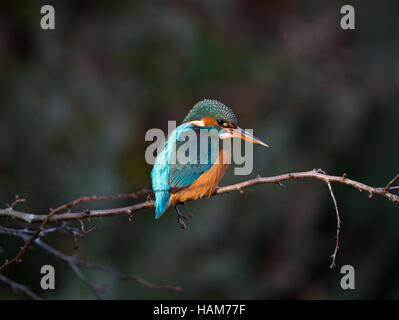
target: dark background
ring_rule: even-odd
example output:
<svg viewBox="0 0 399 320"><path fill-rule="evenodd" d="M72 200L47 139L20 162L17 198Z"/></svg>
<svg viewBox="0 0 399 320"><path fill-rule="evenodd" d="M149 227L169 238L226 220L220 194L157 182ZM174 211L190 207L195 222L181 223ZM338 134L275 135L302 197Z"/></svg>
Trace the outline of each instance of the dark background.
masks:
<svg viewBox="0 0 399 320"><path fill-rule="evenodd" d="M16 193L28 200L17 208L23 211L39 213L83 195L131 192L150 185L150 166L145 162L144 153L149 143L144 141L145 132L152 127L167 130L167 120L181 121L192 105L204 98L216 98L233 108L243 128L253 128L256 135L272 146L268 149L254 147L254 171L249 177L235 176L231 167L220 185L239 182L257 175L270 175L321 168L332 174L347 176L374 186L384 186L398 171L399 3L395 1L268 1L242 0L205 1L177 0L173 1L5 1L0 6L0 203L11 202ZM107 285L105 298L157 298L180 299L195 298L248 299L399 298L398 233L399 207L378 196L368 199L367 195L344 185L333 184L342 218L341 246L337 259L337 269L328 269L335 242L335 212L327 187L318 180L298 180L286 183L285 190L274 185L261 185L245 190L244 196L237 193L191 202L182 209L194 215L185 232L178 227L174 211L170 210L158 221L154 221L154 210L140 211L129 224L126 216L87 221L86 227L119 225L89 234L79 242L79 249L74 250L71 236L48 236L47 241L63 252L77 254L84 259L128 273L137 274L154 283L183 286L182 292L149 289L133 281L123 281L99 272L84 270L92 281ZM25 253L24 261L7 269L6 276L32 288L45 299L85 299L94 297L85 285L61 262L36 248ZM56 269L56 290L44 293L40 288L40 266L51 263ZM356 30L345 31L339 27L342 4L353 4L356 11ZM54 4L56 15L56 30L46 31L40 29L40 6ZM12 258L23 243L17 239L0 235L0 261ZM340 287L340 267L347 263L356 269L356 290L343 291ZM76 209L114 207L133 204L133 199L81 206ZM25 298L13 293L7 285L0 283L0 299ZM3 218L0 223L6 225L12 222Z"/></svg>

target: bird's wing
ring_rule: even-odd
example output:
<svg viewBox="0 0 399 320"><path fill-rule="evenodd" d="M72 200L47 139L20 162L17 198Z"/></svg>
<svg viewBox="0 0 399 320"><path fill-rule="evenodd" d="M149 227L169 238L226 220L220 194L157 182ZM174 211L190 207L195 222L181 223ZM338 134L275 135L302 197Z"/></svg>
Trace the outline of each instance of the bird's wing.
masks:
<svg viewBox="0 0 399 320"><path fill-rule="evenodd" d="M163 149L157 157L151 173L152 181L152 185L155 195L155 200L156 216L157 220L161 216L168 206L171 194L189 186L205 172L211 168L217 157L218 153L218 148L211 142L208 147L200 148L201 144L192 139L187 141L181 141L180 136L191 131L198 134L200 129L190 124L182 124L175 129L167 140ZM196 163L182 163L178 155L180 150L189 149L194 150L193 146L197 148ZM209 161L201 161L205 157ZM200 135L196 135L198 138Z"/></svg>
<svg viewBox="0 0 399 320"><path fill-rule="evenodd" d="M209 170L213 165L209 164L187 165L177 165L170 168L169 177L169 185L170 187L169 192L172 193L183 189L191 185L204 173Z"/></svg>
<svg viewBox="0 0 399 320"><path fill-rule="evenodd" d="M208 137L200 141L200 130L208 130L205 128L200 128L193 126L189 128L185 128L179 132L177 141L175 141L176 145L176 154L177 154L175 163L170 164L169 171L169 177L168 181L169 185L169 193L173 193L189 186L195 182L200 176L211 168L217 159L219 146L213 142L217 141L212 138ZM182 135L187 134L187 130L190 130L195 133L195 139L189 137L188 139L182 141ZM181 158L179 158L179 152L185 154L186 160L189 159L189 163L182 163Z"/></svg>

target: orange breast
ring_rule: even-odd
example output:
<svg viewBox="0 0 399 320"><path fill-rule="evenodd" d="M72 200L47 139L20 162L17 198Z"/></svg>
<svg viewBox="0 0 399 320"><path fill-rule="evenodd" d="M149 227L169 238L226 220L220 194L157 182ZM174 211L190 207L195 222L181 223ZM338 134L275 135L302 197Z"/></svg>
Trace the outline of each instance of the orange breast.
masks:
<svg viewBox="0 0 399 320"><path fill-rule="evenodd" d="M231 161L231 152L220 147L218 157L213 166L209 170L204 173L190 186L182 190L175 193L170 196L169 205L174 206L178 203L193 199L198 199L207 196L211 196L215 190L218 183L224 175Z"/></svg>

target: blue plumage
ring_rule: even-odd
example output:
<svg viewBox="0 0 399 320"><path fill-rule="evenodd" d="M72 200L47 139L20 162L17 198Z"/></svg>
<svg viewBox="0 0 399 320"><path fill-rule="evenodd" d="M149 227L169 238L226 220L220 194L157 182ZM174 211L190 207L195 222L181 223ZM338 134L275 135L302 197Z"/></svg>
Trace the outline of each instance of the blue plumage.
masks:
<svg viewBox="0 0 399 320"><path fill-rule="evenodd" d="M169 190L169 165L170 159L173 153L173 149L180 131L188 129L192 125L185 125L183 124L175 129L167 140L163 149L157 157L155 162L151 173L152 181L152 187L154 191L155 195L155 212L156 210L155 218L158 219L161 215L167 206L170 197Z"/></svg>
<svg viewBox="0 0 399 320"><path fill-rule="evenodd" d="M205 130L209 132L210 127L205 127L199 128L190 124L182 124L175 129L170 135L165 144L164 148L158 156L156 160L151 173L152 181L152 187L155 193L155 218L158 219L167 207L170 197L170 192L184 189L194 183L201 175L212 167L216 160L218 152L218 145L213 144L208 137L208 147L205 151L206 157L201 152L201 144L199 140L201 136L199 130ZM178 151L183 145L190 150L191 143L195 143L194 148L196 148L196 163L183 163L179 162ZM182 136L187 134L187 131L193 131L196 135L197 140L182 141Z"/></svg>

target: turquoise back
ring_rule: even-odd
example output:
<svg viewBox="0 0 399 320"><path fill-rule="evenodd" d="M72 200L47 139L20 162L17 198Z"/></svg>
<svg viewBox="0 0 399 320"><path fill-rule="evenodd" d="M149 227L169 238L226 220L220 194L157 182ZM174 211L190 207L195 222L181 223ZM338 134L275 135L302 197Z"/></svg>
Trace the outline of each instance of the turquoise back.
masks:
<svg viewBox="0 0 399 320"><path fill-rule="evenodd" d="M220 128L208 127L200 128L190 124L182 124L173 131L166 142L164 148L157 158L154 165L151 173L152 181L152 185L155 195L155 203L156 219L160 217L169 203L170 194L184 189L193 183L205 172L210 169L217 159L219 147L218 143L219 139L217 134ZM211 132L214 133L211 138L207 136L200 141L201 133L201 129L203 133ZM187 137L196 137L196 139L190 139L184 140L185 135ZM185 155L184 159L180 157L179 152ZM190 160L188 163L182 163L182 160ZM208 130L213 129L213 131Z"/></svg>

